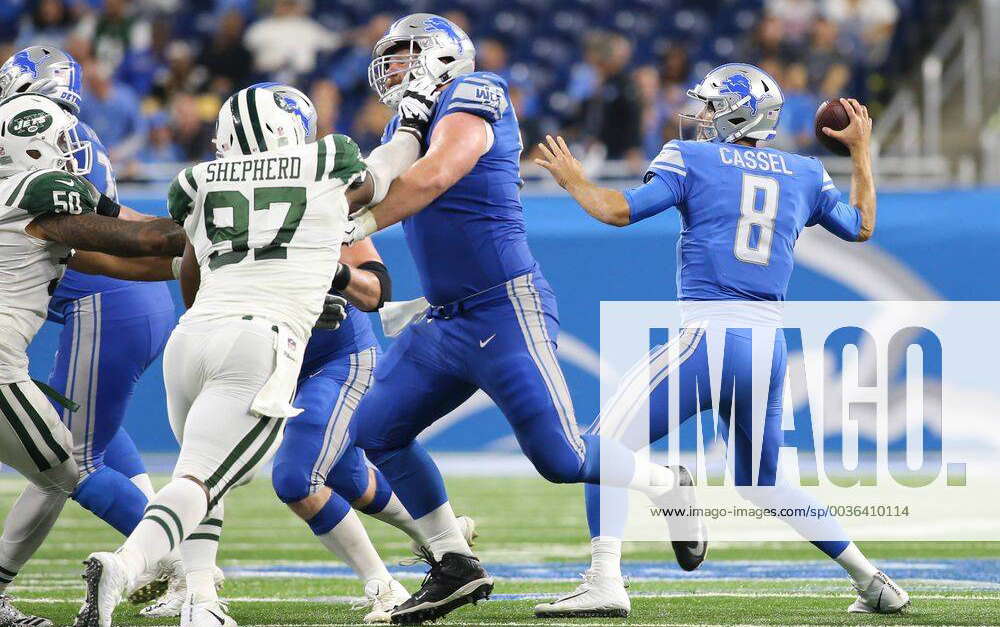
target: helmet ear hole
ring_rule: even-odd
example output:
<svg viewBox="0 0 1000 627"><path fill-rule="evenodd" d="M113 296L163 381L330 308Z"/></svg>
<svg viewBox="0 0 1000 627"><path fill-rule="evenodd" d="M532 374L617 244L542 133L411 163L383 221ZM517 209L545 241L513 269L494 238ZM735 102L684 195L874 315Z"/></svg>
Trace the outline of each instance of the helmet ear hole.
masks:
<svg viewBox="0 0 1000 627"><path fill-rule="evenodd" d="M40 159L42 155L40 151L36 149L29 149L24 152L29 156L34 159Z"/></svg>

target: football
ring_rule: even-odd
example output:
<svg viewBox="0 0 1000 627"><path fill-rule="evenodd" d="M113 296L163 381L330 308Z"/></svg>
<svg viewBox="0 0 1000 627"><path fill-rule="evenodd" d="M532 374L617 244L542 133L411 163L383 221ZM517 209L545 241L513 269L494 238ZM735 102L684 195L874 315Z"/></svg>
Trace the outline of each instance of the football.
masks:
<svg viewBox="0 0 1000 627"><path fill-rule="evenodd" d="M850 123L850 119L842 103L838 100L827 100L820 105L815 116L815 134L819 142L834 154L842 156L849 156L850 152L847 146L839 140L824 133L822 129L826 127L839 131L847 127Z"/></svg>

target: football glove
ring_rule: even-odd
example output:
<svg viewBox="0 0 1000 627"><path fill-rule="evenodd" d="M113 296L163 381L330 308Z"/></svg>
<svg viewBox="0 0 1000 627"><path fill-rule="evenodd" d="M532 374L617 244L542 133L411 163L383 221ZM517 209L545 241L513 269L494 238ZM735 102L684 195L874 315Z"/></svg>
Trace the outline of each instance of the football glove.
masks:
<svg viewBox="0 0 1000 627"><path fill-rule="evenodd" d="M323 310L314 326L315 329L330 330L337 330L342 322L346 319L347 315L346 309L347 301L344 297L334 294L328 293L325 298Z"/></svg>
<svg viewBox="0 0 1000 627"><path fill-rule="evenodd" d="M351 216L345 226L343 245L348 246L361 241L367 238L378 230L374 217L369 209L362 209Z"/></svg>
<svg viewBox="0 0 1000 627"><path fill-rule="evenodd" d="M433 109L438 99L437 84L426 77L422 77L410 82L398 106L399 123L398 130L411 133L420 141L423 137L429 124Z"/></svg>

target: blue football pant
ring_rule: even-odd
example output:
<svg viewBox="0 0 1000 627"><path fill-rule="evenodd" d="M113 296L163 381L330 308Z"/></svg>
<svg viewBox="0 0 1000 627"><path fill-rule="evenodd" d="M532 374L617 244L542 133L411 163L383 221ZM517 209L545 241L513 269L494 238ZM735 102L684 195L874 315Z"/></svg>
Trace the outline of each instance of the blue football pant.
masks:
<svg viewBox="0 0 1000 627"><path fill-rule="evenodd" d="M635 451L660 440L669 432L669 378L679 376L679 418L681 423L702 412L714 409L720 417L718 434L734 449L733 485L748 487L742 494L760 507L797 507L818 505L808 493L782 480L778 473L778 455L784 439L781 425L783 392L787 358L787 349L783 332L777 331L772 342L769 331L758 330L752 342L749 329L731 329L710 334L701 328L684 330L672 341L675 357L664 343L649 353L648 381L645 368L636 368L624 376L617 392L587 433L616 439ZM592 537L605 536L621 537L626 521L615 513L626 512L628 495L623 489L589 484L585 490L588 521ZM759 463L754 480L752 383L754 358L768 357L760 351L769 351L771 367ZM834 519L828 518L820 524L803 524L795 519L786 520L806 536L820 534L826 538L813 544L834 558L848 545L847 535ZM713 397L710 376L710 363L708 342L724 342L719 399ZM649 423L637 418L636 413L648 397ZM774 486L766 490L751 489L752 486ZM605 515L603 522L613 528L602 528L602 504ZM755 357L753 342L760 343Z"/></svg>
<svg viewBox="0 0 1000 627"><path fill-rule="evenodd" d="M376 346L363 351L333 359L318 367L303 371L293 405L305 411L287 422L282 443L276 454L272 472L272 483L277 496L284 503L296 503L308 497L325 485L334 491L325 505L308 523L316 535L325 534L340 522L350 509L349 503L361 497L369 488L369 469L362 451L354 445L355 434L353 420L358 405L371 386L379 351ZM375 511L380 511L391 493L385 480L378 483L383 488L372 505Z"/></svg>
<svg viewBox="0 0 1000 627"><path fill-rule="evenodd" d="M448 500L440 473L426 452L415 444L416 435L481 389L490 396L509 421L521 448L541 475L552 482L581 481L586 447L578 433L570 396L555 354L558 318L554 294L540 274L526 274L490 292L490 296L449 319L429 318L410 325L387 351L375 371L375 384L357 409L358 444L385 475L401 501L414 518L419 518Z"/></svg>
<svg viewBox="0 0 1000 627"><path fill-rule="evenodd" d="M122 427L128 404L143 373L160 355L174 326L176 318L172 301L162 302L162 290L144 290L141 284L108 292L94 294L73 302L67 309L60 337L60 345L49 381L52 387L80 405L74 412L55 406L73 436L73 454L82 478L73 498L126 535L139 522L146 497L127 480L146 471L134 443Z"/></svg>

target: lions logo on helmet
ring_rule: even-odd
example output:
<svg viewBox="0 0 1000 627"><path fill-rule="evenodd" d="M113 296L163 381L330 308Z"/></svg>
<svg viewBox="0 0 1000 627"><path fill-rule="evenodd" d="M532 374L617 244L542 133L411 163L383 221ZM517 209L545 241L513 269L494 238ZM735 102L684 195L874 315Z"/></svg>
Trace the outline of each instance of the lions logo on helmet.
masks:
<svg viewBox="0 0 1000 627"><path fill-rule="evenodd" d="M292 86L276 82L262 82L251 85L251 87L269 90L275 94L275 100L279 107L296 115L300 120L305 130L306 143L315 141L317 117L315 107L309 98L300 90Z"/></svg>
<svg viewBox="0 0 1000 627"><path fill-rule="evenodd" d="M81 97L82 72L80 66L71 55L59 49L46 46L31 46L16 53L6 61L0 69L0 100L22 93L37 93L51 98L64 105L74 114L78 114Z"/></svg>
<svg viewBox="0 0 1000 627"><path fill-rule="evenodd" d="M696 139L713 141L734 142L743 138L765 141L773 139L777 133L776 129L784 101L780 88L775 80L761 69L749 64L733 63L716 67L694 88L687 92L688 96L703 103L703 109L697 114L681 114L681 134L683 138L683 121L695 122L698 129Z"/></svg>
<svg viewBox="0 0 1000 627"><path fill-rule="evenodd" d="M471 40L465 32L456 25L443 17L426 13L416 13L397 20L374 46L368 73L369 83L383 103L395 108L399 103L410 81L417 78L428 77L438 85L442 85L457 77L474 71L475 50Z"/></svg>

